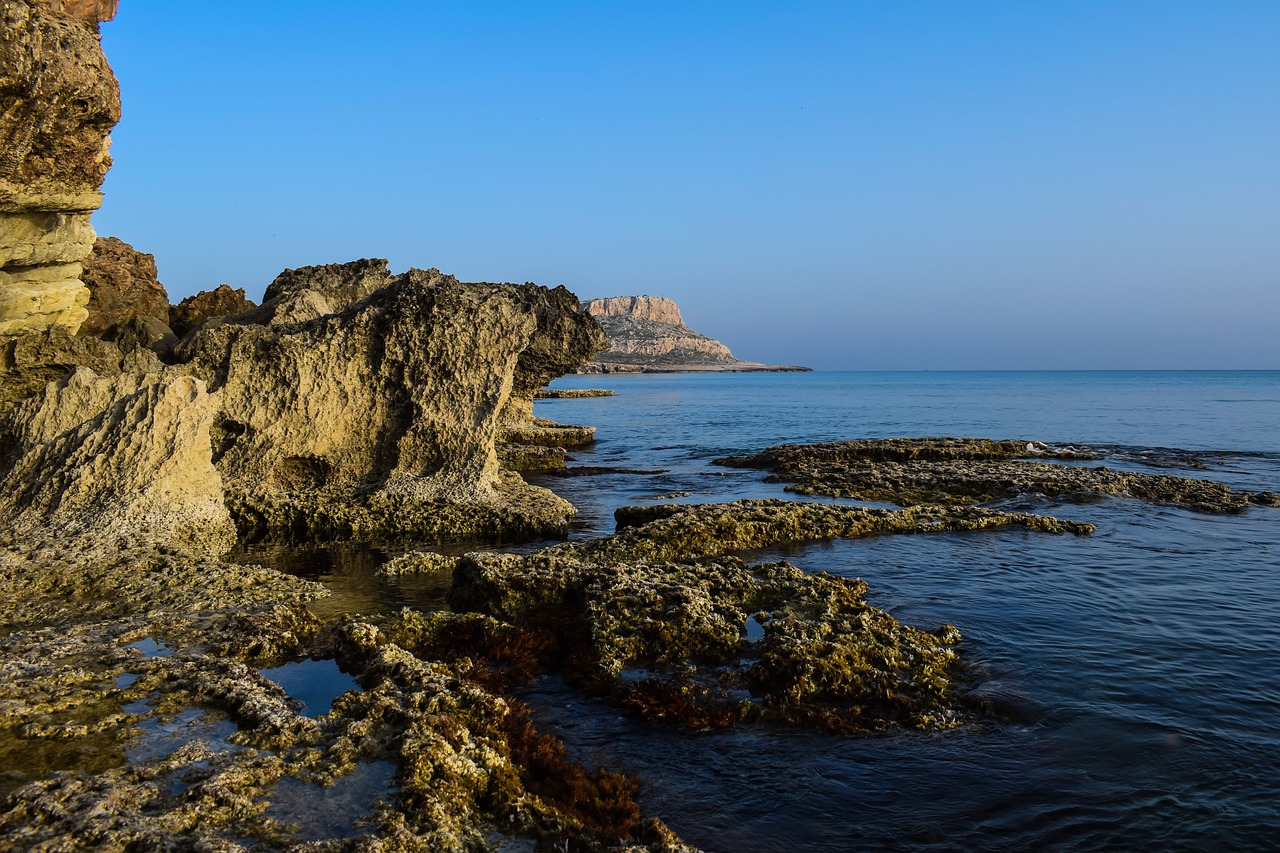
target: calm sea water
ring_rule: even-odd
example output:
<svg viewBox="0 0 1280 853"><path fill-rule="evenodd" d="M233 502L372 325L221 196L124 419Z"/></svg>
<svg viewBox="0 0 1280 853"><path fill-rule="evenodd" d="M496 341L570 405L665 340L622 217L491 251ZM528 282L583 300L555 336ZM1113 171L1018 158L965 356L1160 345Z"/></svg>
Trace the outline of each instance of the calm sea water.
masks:
<svg viewBox="0 0 1280 853"><path fill-rule="evenodd" d="M981 850L1276 850L1280 844L1280 510L1256 507L1239 516L1216 516L1110 497L1087 505L1025 499L1017 507L1095 523L1099 532L1087 538L996 532L826 542L770 551L805 568L865 578L873 603L918 626L958 625L980 690L1007 710L1009 720L938 734L906 732L876 737L834 737L768 726L690 734L627 719L607 704L582 699L547 677L527 695L582 762L627 771L644 780L643 805L691 842L712 851ZM710 467L709 458L778 444L869 437L953 435L1114 446L1111 466L1140 468L1153 447L1197 451L1207 471L1158 470L1217 479L1243 488L1280 490L1280 372L929 372L600 376L565 377L556 386L614 388L617 397L538 402L539 415L599 427L595 447L574 453L576 464L665 469L667 473L542 480L582 509L576 536L609 532L614 507L686 492L684 502L786 495L755 472Z"/></svg>

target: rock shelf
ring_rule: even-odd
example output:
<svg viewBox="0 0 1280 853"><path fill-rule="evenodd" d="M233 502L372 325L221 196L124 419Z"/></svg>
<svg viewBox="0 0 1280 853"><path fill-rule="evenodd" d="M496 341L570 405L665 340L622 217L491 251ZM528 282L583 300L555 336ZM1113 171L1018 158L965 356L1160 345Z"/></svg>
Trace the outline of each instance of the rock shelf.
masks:
<svg viewBox="0 0 1280 853"><path fill-rule="evenodd" d="M1203 512L1238 513L1253 505L1280 506L1280 495L1269 491L1256 492L1238 491L1213 480L1118 470L1102 466L1052 464L1041 460L1096 460L1101 456L1088 448L1057 448L1034 441L994 441L986 439L924 438L855 441L772 447L753 455L723 457L716 464L771 471L768 481L789 482L788 491L902 505L967 505L1031 495L1081 502L1109 494L1157 503L1178 505Z"/></svg>

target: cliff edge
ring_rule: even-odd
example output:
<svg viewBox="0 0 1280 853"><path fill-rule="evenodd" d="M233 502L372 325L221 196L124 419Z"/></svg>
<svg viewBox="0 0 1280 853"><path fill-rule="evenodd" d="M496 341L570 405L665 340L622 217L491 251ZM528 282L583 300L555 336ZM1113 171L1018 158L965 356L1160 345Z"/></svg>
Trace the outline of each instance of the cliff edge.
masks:
<svg viewBox="0 0 1280 853"><path fill-rule="evenodd" d="M736 359L726 345L686 327L676 302L668 298L643 295L591 299L581 302L580 310L597 320L609 339L610 347L579 368L580 373L650 372L697 372L808 371L806 367L763 364Z"/></svg>

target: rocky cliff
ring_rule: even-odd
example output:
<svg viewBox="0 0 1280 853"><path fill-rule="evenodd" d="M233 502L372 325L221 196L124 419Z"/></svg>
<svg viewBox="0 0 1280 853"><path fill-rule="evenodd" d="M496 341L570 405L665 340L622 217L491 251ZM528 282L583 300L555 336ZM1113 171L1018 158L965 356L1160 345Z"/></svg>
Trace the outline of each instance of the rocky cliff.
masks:
<svg viewBox="0 0 1280 853"><path fill-rule="evenodd" d="M8 0L0 5L0 181L0 333L62 325L75 332L87 316L89 293L80 280L82 260L91 252L95 236L88 218L101 202L99 188L111 163L108 134L120 117L119 87L99 45L98 21L113 17L116 3L97 0Z"/></svg>
<svg viewBox="0 0 1280 853"><path fill-rule="evenodd" d="M6 377L11 409L0 422L0 433L10 450L0 470L0 506L18 519L71 531L131 527L139 537L168 529L156 516L194 515L208 532L201 544L198 525L186 524L179 539L203 551L228 544L220 515L206 508L227 504L242 535L320 538L399 536L432 539L559 532L575 510L566 502L499 467L495 446L502 434L533 426L532 394L552 377L570 371L605 344L603 333L568 291L529 284L465 284L434 269L394 275L380 259L286 271L268 288L265 304L229 317L208 319L167 355L165 366L137 335L120 337L113 345L60 332L26 332L0 339L16 355ZM174 470L206 473L178 482L170 477Z"/></svg>
<svg viewBox="0 0 1280 853"><path fill-rule="evenodd" d="M807 368L769 365L743 361L734 357L728 347L687 327L675 302L669 298L649 296L626 296L592 299L581 303L581 310L598 321L609 339L609 349L596 355L580 372L670 372L703 371L793 371Z"/></svg>

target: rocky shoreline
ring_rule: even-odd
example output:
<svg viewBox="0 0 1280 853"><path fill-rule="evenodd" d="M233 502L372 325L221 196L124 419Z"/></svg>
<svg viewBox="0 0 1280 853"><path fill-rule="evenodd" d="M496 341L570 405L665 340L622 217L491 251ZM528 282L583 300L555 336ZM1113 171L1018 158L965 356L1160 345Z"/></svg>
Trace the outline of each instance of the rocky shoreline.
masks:
<svg viewBox="0 0 1280 853"><path fill-rule="evenodd" d="M519 473L563 469L566 449L592 443L595 429L534 418L533 401L550 379L580 368L608 344L599 325L564 287L463 282L433 269L393 273L378 259L284 270L257 306L227 286L170 306L150 257L90 229L119 100L96 35L115 3L26 0L4 5L0 49L22 73L2 83L16 103L0 123L6 154L0 162L0 509L7 521L0 538L0 839L16 850L366 851L479 850L693 851L637 801L639 782L611 769L578 767L514 696L518 687L549 672L641 719L692 731L737 725L800 726L834 734L947 730L994 713L967 689L962 637L952 625L911 627L866 602L866 583L749 558L754 550L802 540L1012 530L1089 536L1093 525L976 505L1025 494L1115 494L1224 512L1280 503L1272 492L1238 493L1210 481L1070 467L1088 452L973 439L908 439L775 448L722 463L763 469L810 492L901 504L899 509L778 500L623 508L615 535L518 554L484 549L484 542L566 537L575 508ZM317 616L325 586L226 556L233 545L376 539L474 545L461 557L416 550L382 567L387 574L448 573L448 610ZM283 672L310 664L345 674L344 689L316 707L288 690ZM346 797L341 826L324 822L334 797Z"/></svg>

